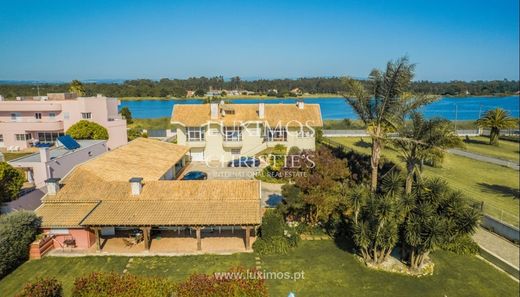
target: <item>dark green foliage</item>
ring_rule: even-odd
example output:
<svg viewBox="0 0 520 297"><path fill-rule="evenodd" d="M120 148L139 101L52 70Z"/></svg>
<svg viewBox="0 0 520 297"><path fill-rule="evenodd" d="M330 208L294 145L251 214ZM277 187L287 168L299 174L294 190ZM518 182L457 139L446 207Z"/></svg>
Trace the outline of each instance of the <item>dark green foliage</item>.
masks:
<svg viewBox="0 0 520 297"><path fill-rule="evenodd" d="M68 92L75 93L79 96L85 96L86 94L85 88L83 84L78 80L72 80L69 86Z"/></svg>
<svg viewBox="0 0 520 297"><path fill-rule="evenodd" d="M32 212L22 211L15 212L0 216L0 278L3 277L27 260L29 253L29 244L34 241L40 225L40 219Z"/></svg>
<svg viewBox="0 0 520 297"><path fill-rule="evenodd" d="M465 235L456 237L453 241L439 245L441 249L453 252L460 255L473 255L479 253L479 247L477 243L473 240L471 236Z"/></svg>
<svg viewBox="0 0 520 297"><path fill-rule="evenodd" d="M203 97L210 86L216 89L234 89L238 87L261 94L269 94L268 90L278 89L278 94L269 93L278 97L287 97L291 88L298 87L311 94L323 93L334 94L342 94L347 90L339 77L324 78L318 77L292 79L286 79L243 81L226 81L220 76L208 78L204 77L181 79L162 79L158 81L145 79L129 80L120 83L83 83L84 91L88 94L102 94L112 97L133 97L137 96L152 97L165 97L169 95L180 98L184 97L187 90L196 90L195 96ZM466 90L472 95L512 94L518 90L518 81L496 80L494 81L479 81L465 82L459 81L443 82L416 81L411 83L410 90L416 93L422 93L455 96L466 96ZM7 98L14 98L18 96L26 96L37 95L33 84L2 84L0 88L0 93ZM69 90L69 84L40 84L40 93L66 92ZM360 82L367 84L366 80Z"/></svg>
<svg viewBox="0 0 520 297"><path fill-rule="evenodd" d="M59 297L63 296L62 285L57 279L53 278L42 278L26 284L21 292L16 295L16 297Z"/></svg>
<svg viewBox="0 0 520 297"><path fill-rule="evenodd" d="M100 296L113 297L154 296L152 297L168 297L173 295L176 287L174 283L164 278L156 277L139 277L131 274L105 273L99 273L95 272L75 279L72 297L96 297Z"/></svg>
<svg viewBox="0 0 520 297"><path fill-rule="evenodd" d="M65 133L75 139L86 139L103 140L107 140L109 136L106 128L96 123L85 120L80 120L80 121L71 126Z"/></svg>
<svg viewBox="0 0 520 297"><path fill-rule="evenodd" d="M132 116L130 109L127 107L123 107L120 112L121 116L125 119L126 119L127 124L129 124L133 123Z"/></svg>
<svg viewBox="0 0 520 297"><path fill-rule="evenodd" d="M262 219L262 224L260 228L260 233L262 238L266 240L276 237L284 236L284 230L286 225L282 216L279 212L275 211L267 211Z"/></svg>
<svg viewBox="0 0 520 297"><path fill-rule="evenodd" d="M291 246L288 239L285 237L280 236L276 236L271 238L267 240L262 238L258 238L253 244L253 250L257 253L261 255L276 254L287 254Z"/></svg>
<svg viewBox="0 0 520 297"><path fill-rule="evenodd" d="M145 132L142 131L144 130L138 127L136 127L127 130L127 136L129 141L133 140L140 137L144 137L147 138L148 134Z"/></svg>
<svg viewBox="0 0 520 297"><path fill-rule="evenodd" d="M4 202L8 202L14 200L18 198L19 192L22 187L25 180L24 174L21 171L14 168L9 164L5 162L0 162L0 204Z"/></svg>

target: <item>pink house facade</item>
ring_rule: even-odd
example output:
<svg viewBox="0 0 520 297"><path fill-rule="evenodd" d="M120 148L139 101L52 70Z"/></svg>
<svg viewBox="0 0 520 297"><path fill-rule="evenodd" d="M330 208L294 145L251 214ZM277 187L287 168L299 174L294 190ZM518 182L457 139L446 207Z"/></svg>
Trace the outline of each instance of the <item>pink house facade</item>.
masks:
<svg viewBox="0 0 520 297"><path fill-rule="evenodd" d="M20 149L27 148L36 143L54 143L57 137L61 135L72 125L81 120L87 120L95 122L106 128L109 134L109 139L107 143L109 149L116 148L127 143L127 131L126 122L118 113L119 100L115 98L110 98L100 95L93 97L77 97L73 94L67 93L57 93L39 97L18 97L16 101L0 100L0 148L16 147Z"/></svg>

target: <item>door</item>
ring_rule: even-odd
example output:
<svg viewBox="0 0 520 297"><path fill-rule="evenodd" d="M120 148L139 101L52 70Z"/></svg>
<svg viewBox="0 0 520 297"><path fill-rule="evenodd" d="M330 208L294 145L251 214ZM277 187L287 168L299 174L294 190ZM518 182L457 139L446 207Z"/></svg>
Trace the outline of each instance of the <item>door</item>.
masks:
<svg viewBox="0 0 520 297"><path fill-rule="evenodd" d="M198 151L194 150L192 150L191 149L190 154L192 161L204 161L204 151L202 150Z"/></svg>

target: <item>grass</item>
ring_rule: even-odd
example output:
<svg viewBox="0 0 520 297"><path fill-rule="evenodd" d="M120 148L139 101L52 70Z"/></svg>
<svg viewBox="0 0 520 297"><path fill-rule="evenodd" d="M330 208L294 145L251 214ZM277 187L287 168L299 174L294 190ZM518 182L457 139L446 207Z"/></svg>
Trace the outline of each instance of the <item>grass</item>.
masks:
<svg viewBox="0 0 520 297"><path fill-rule="evenodd" d="M492 157L498 158L506 160L514 161L518 163L520 158L520 143L509 141L504 140L500 140L499 146L489 145L489 137L477 136L479 137L469 137L469 142L467 139L465 142L466 149L467 151Z"/></svg>
<svg viewBox="0 0 520 297"><path fill-rule="evenodd" d="M163 117L161 118L156 118L136 119L132 119L132 123L128 125L128 128L134 128L139 127L143 129L151 130L158 129L156 130L165 129L171 129L172 126L170 122L171 119L168 117Z"/></svg>
<svg viewBox="0 0 520 297"><path fill-rule="evenodd" d="M471 159L465 157L447 154L443 164L441 168L433 168L426 165L424 173L427 176L444 178L455 189L461 190L471 199L484 202L484 212L517 226L519 225L519 221L518 214L520 209L518 196L519 182L519 172L512 169ZM364 142L361 142L359 137L338 137L333 140L361 153L370 154L370 139L367 137L363 138ZM393 161L397 164L402 165L397 152L387 145L383 151L383 157Z"/></svg>
<svg viewBox="0 0 520 297"><path fill-rule="evenodd" d="M9 161L28 155L33 154L33 152L17 153L7 152L5 152L3 153L5 161Z"/></svg>
<svg viewBox="0 0 520 297"><path fill-rule="evenodd" d="M284 256L261 256L262 269L272 272L304 273L302 280L268 280L267 284L271 296L287 296L290 291L296 292L296 296L345 296L345 291L350 296L512 296L517 296L519 285L504 273L497 270L485 262L473 256L461 256L439 251L432 254L435 264L435 271L433 276L418 278L370 270L360 263L345 244L335 244L331 239L322 241L305 241L295 250ZM64 285L65 296L70 296L75 277L94 271L115 271L121 273L129 259L125 257L108 257L100 256L67 258L51 257L27 262L12 273L0 281L0 291L4 297L12 296L22 288L25 283L41 276L57 277ZM131 265L128 269L129 273L141 275L156 275L179 281L186 278L192 273L210 273L220 271L225 271L234 266L240 265L247 268L254 267L254 254L236 254L228 256L205 255L199 256L157 257L134 257Z"/></svg>

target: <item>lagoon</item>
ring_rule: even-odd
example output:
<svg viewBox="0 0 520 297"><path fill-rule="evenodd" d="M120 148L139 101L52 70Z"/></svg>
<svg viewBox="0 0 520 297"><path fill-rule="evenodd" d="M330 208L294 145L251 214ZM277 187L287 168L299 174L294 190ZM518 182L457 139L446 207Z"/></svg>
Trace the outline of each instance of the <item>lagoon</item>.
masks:
<svg viewBox="0 0 520 297"><path fill-rule="evenodd" d="M519 96L508 96L506 97L444 97L437 101L423 108L422 111L427 118L440 117L452 120L477 120L485 111L496 108L502 108L506 110L514 117L519 117ZM325 120L343 119L348 118L355 119L357 117L351 107L347 104L343 98L320 98L286 99L281 98L277 99L230 99L230 103L243 104L257 104L261 102L276 104L281 103L289 103L293 104L298 100L302 100L307 103L316 104L320 104L322 115ZM132 113L133 118L151 118L170 117L174 104L201 104L203 101L199 99L175 100L145 100L127 101L122 101L120 107L128 107Z"/></svg>

